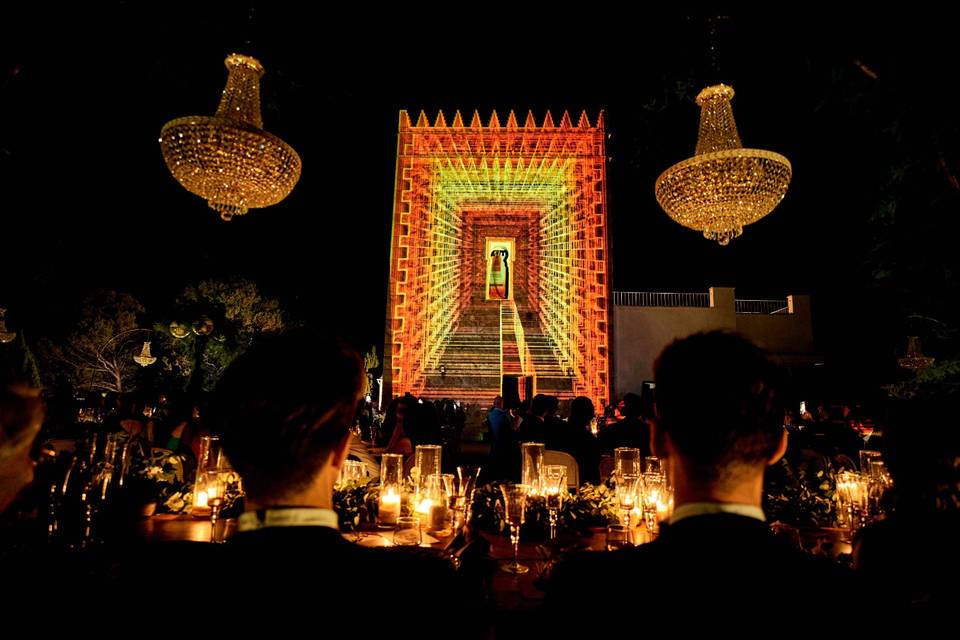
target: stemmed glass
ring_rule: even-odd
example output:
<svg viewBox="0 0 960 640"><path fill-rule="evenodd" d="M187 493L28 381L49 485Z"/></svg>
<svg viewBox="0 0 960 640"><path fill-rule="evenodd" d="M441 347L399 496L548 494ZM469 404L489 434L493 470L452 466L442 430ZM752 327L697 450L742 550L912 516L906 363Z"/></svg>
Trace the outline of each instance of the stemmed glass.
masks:
<svg viewBox="0 0 960 640"><path fill-rule="evenodd" d="M637 505L638 488L640 481L640 475L636 474L622 474L617 477L616 484L616 494L621 512L622 525L629 527L630 521L630 513Z"/></svg>
<svg viewBox="0 0 960 640"><path fill-rule="evenodd" d="M505 519L510 527L510 534L513 551L513 562L502 567L504 571L516 574L523 574L528 572L529 568L518 563L518 549L520 534L520 527L524 523L525 515L526 499L530 486L522 485L501 485L501 491L503 495Z"/></svg>
<svg viewBox="0 0 960 640"><path fill-rule="evenodd" d="M649 472L643 474L642 484L643 506L643 512L647 530L651 533L656 533L658 524L658 505L666 504L664 497L664 476L658 473Z"/></svg>
<svg viewBox="0 0 960 640"><path fill-rule="evenodd" d="M562 506L563 497L566 492L566 465L545 465L542 481L542 489L545 496L549 516L550 540L556 540L558 515L559 511Z"/></svg>
<svg viewBox="0 0 960 640"><path fill-rule="evenodd" d="M225 538L224 533L225 523L220 517L221 508L223 504L225 489L225 484L220 470L208 470L205 474L207 502L210 508L211 524L211 532L210 543L221 543L225 542Z"/></svg>
<svg viewBox="0 0 960 640"><path fill-rule="evenodd" d="M476 466L462 465L457 467L459 485L458 494L464 497L465 504L463 517L465 525L470 523L472 515L472 507L474 490L481 471L481 466Z"/></svg>
<svg viewBox="0 0 960 640"><path fill-rule="evenodd" d="M865 525L868 505L869 491L869 482L868 477L862 474L853 472L841 472L836 475L836 491L839 501L841 510L848 516L847 524L851 535L858 529Z"/></svg>

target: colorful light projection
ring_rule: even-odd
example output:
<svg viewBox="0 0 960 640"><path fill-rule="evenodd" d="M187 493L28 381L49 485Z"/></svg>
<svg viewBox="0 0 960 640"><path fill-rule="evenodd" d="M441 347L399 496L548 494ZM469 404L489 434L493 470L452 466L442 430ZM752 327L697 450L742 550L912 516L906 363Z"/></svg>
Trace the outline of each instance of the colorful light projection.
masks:
<svg viewBox="0 0 960 640"><path fill-rule="evenodd" d="M485 127L476 111L467 126L458 111L449 126L441 112L432 126L423 112L414 126L405 110L400 115L384 366L387 394L488 401L501 392L503 376L532 377L536 391L564 397L586 395L598 403L608 400L608 300L604 114L593 127L584 112L575 126L566 112L556 126L549 112L539 126L530 112L521 127L512 111L502 126L495 111Z"/></svg>

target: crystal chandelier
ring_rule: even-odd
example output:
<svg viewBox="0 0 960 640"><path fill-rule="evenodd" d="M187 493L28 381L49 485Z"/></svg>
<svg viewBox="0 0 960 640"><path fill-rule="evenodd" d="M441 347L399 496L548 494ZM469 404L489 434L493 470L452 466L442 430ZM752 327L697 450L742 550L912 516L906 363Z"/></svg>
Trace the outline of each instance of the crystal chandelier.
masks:
<svg viewBox="0 0 960 640"><path fill-rule="evenodd" d="M792 175L792 165L783 155L764 150L742 148L730 102L734 95L732 87L721 84L702 89L695 102L702 108L698 141L694 156L672 166L662 173L656 181L655 190L657 200L666 213L679 224L702 232L706 238L727 245L731 239L741 235L744 226L761 218L774 209L784 197Z"/></svg>
<svg viewBox="0 0 960 640"><path fill-rule="evenodd" d="M5 322L5 318L6 308L0 308L0 343L7 343L11 342L16 338L17 334L16 332L8 331Z"/></svg>
<svg viewBox="0 0 960 640"><path fill-rule="evenodd" d="M249 209L270 206L283 200L297 183L301 170L301 158L288 144L263 130L260 109L259 81L265 70L257 59L233 53L224 60L229 72L227 82L215 117L191 116L176 119L164 124L159 141L165 161L172 174L187 190L206 199L210 207L219 212L222 219L229 220L235 215L245 214Z"/></svg>
<svg viewBox="0 0 960 640"><path fill-rule="evenodd" d="M151 355L150 346L151 342L145 341L143 344L141 352L133 357L134 361L142 367L146 367L152 364L156 361L156 357Z"/></svg>
<svg viewBox="0 0 960 640"><path fill-rule="evenodd" d="M916 336L909 336L908 341L907 354L903 357L898 359L899 366L906 369L917 370L931 366L934 362L934 358L923 355L920 345L920 339Z"/></svg>

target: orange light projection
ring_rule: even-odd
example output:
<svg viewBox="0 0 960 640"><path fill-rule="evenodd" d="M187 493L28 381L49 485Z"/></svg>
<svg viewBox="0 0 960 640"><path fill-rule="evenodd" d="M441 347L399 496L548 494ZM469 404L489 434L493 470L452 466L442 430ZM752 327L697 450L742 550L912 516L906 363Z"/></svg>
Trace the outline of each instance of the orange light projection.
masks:
<svg viewBox="0 0 960 640"><path fill-rule="evenodd" d="M495 111L485 126L476 111L467 126L458 111L449 126L441 112L432 126L422 111L415 126L404 110L400 114L383 379L389 397L409 392L417 396L487 402L501 393L504 376L534 380L534 392L567 397L586 395L599 404L608 399L608 306L604 113L593 126L584 112L575 126L566 112L556 125L549 111L539 126L530 112L521 126L512 111L502 126Z"/></svg>

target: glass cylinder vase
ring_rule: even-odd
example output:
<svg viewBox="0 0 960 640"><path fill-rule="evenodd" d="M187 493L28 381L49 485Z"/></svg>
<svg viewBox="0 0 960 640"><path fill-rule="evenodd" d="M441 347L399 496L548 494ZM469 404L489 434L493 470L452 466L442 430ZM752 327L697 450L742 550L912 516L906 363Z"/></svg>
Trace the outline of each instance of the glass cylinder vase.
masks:
<svg viewBox="0 0 960 640"><path fill-rule="evenodd" d="M223 453L221 444L218 436L201 436L200 449L198 458L191 511L191 515L198 517L209 517L211 512L207 494L205 478L208 471L216 470L223 467Z"/></svg>
<svg viewBox="0 0 960 640"><path fill-rule="evenodd" d="M541 481L541 476L543 469L543 462L545 447L544 443L528 442L521 444L522 456L522 484L528 487L528 493L531 495L540 495Z"/></svg>
<svg viewBox="0 0 960 640"><path fill-rule="evenodd" d="M397 518L401 512L401 504L403 477L403 456L399 454L384 454L381 459L380 486L378 521L381 526L391 527L397 524Z"/></svg>

